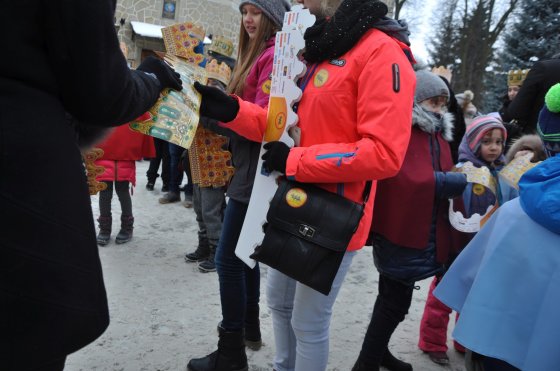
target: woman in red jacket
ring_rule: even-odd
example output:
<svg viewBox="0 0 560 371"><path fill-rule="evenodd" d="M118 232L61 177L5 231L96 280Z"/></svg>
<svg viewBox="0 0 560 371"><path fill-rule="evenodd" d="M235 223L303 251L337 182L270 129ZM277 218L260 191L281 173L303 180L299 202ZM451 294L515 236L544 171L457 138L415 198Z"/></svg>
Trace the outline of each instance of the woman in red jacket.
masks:
<svg viewBox="0 0 560 371"><path fill-rule="evenodd" d="M376 180L395 175L402 164L410 137L412 108L415 79L407 53L405 27L385 17L387 6L381 2L370 0L299 0L319 20L305 32L305 57L308 73L299 87L304 91L297 110L301 133L300 146L291 148L281 142L270 142L265 145L264 166L271 171L277 171L296 181L316 184L329 191L361 203L367 180L373 180L371 192L375 194ZM350 242L329 296L324 295L269 267L267 279L267 302L272 313L276 350L273 368L279 371L294 370L321 371L326 369L329 350L329 326L333 306L355 252L363 246L367 237L372 218L374 197L370 197L364 210L364 214ZM253 142L262 142L266 124L267 110L237 96L228 96L211 88L194 84L203 96L201 114L218 119L227 127Z"/></svg>
<svg viewBox="0 0 560 371"><path fill-rule="evenodd" d="M116 244L121 244L130 241L132 237L134 218L132 212L132 204L130 192L130 183L134 188L136 181L136 170L135 161L147 157L153 157L155 153L153 142L149 137L131 130L127 125L116 128L106 140L97 146L104 151L103 157L95 161L96 165L104 167L106 171L95 179L106 184L107 188L99 193L99 203L100 215L98 219L99 225L99 231L97 238L97 244L103 246L109 243L112 227L111 202L114 188L118 196L121 207L121 228L115 239Z"/></svg>

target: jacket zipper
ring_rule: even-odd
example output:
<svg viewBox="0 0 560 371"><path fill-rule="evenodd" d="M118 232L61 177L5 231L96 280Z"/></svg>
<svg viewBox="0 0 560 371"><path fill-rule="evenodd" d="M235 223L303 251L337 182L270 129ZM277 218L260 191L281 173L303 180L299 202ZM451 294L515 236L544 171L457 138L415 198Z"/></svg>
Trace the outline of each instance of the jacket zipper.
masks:
<svg viewBox="0 0 560 371"><path fill-rule="evenodd" d="M340 166L342 162L343 158L348 158L356 156L356 152L348 152L346 153L336 153L321 155L317 155L315 159L320 160L332 158L339 158L339 161L337 162L337 166Z"/></svg>

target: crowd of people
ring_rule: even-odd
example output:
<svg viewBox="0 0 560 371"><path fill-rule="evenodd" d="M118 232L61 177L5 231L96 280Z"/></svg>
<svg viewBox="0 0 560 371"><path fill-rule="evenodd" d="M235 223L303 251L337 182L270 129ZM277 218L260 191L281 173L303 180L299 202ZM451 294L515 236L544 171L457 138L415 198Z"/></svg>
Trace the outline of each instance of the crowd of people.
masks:
<svg viewBox="0 0 560 371"><path fill-rule="evenodd" d="M304 59L308 71L298 82L302 95L297 106L299 137L293 148L278 140L266 143L263 168L295 181L312 184L364 206L363 215L347 247L328 296L273 268L268 269L266 292L276 349L272 362L274 371L325 371L329 356L329 328L334 304L356 252L365 246L373 246L372 268L379 272L378 294L353 371L411 371L414 367L389 351L390 338L409 311L417 281L432 278L419 331L418 347L436 364L449 364L447 330L450 313L457 311L454 348L467 356L467 368L487 371L556 369L560 363L554 313L559 304L554 285L559 279L560 255L554 249L560 243L560 150L560 54L534 64L530 70L513 69L504 83L503 105L492 112L480 113L471 90L454 94L451 74L444 69L418 69L409 41L406 23L388 18L386 4L372 0L298 0L317 20L305 33ZM16 64L4 58L0 63L0 165L0 206L4 237L0 247L0 353L6 370L56 371L64 369L66 357L99 337L109 324L109 313L97 247L111 244L113 222L111 204L114 190L120 203L120 228L114 239L116 244L133 243L134 222L132 189L136 184L136 160L151 159L144 187L152 192L161 173L162 205L182 201L197 214L198 242L195 251L185 251L185 262L196 263L201 273L217 272L222 314L216 321L219 337L215 352L188 361L190 371L248 371L246 348L261 348L260 265L250 268L234 254L249 206L266 125L276 36L291 5L286 0L242 0L237 59L232 57L234 42L216 35L205 56L208 84L193 84L201 97L199 124L190 149L131 131L125 124L147 112L166 88L182 90L182 81L172 67L152 55L132 70L127 65L113 27L114 0L104 0L103 6L80 0L59 7L27 4L28 20L21 24L5 16L23 9L18 3L0 4L0 31L21 30L7 44L17 55L34 56ZM82 153L94 145L105 152L96 163L102 167L97 236L82 161ZM29 164L33 164L35 182L22 182ZM505 169L519 174L514 181L504 176Z"/></svg>

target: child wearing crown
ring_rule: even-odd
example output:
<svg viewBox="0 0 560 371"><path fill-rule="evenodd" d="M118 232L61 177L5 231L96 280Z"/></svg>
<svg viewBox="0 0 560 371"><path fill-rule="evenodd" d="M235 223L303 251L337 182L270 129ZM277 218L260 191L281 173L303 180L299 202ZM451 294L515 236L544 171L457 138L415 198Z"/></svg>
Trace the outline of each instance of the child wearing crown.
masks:
<svg viewBox="0 0 560 371"><path fill-rule="evenodd" d="M467 174L467 179L480 179L486 181L485 185L469 182L462 195L466 217L470 218L475 214L482 216L491 210L493 205L498 206L509 200L517 197L517 191L504 182L500 182L498 178L498 172L505 164L504 152L507 135L506 129L499 118L492 115L486 115L475 118L468 126L459 148L459 163L457 167L460 171ZM451 310L431 294L443 276L439 275L435 277L430 287L421 323L420 330L419 348L429 354L432 361L439 364L447 364L449 360L447 354L447 327ZM463 248L474 234L470 233L464 235ZM455 341L454 346L459 352L464 352L464 348Z"/></svg>
<svg viewBox="0 0 560 371"><path fill-rule="evenodd" d="M508 134L508 141L505 148L509 148L511 142L522 134L522 129L526 123L511 118L507 113L507 109L519 91L529 71L528 69L515 69L508 72L507 85L507 93L502 98L503 104L499 112L502 119L505 123L504 126L506 127Z"/></svg>
<svg viewBox="0 0 560 371"><path fill-rule="evenodd" d="M467 369L483 369L487 371L526 371L557 370L560 363L558 313L560 298L558 294L560 258L560 192L560 133L560 83L548 91L545 100L546 105L541 109L536 129L544 144L545 151L550 158L525 173L519 182L519 197L503 206L493 215L456 260L435 291L435 295L445 303L462 314L452 334L463 344L477 353L467 365Z"/></svg>
<svg viewBox="0 0 560 371"><path fill-rule="evenodd" d="M221 132L225 130L218 126L216 121L202 116L191 147L188 152L193 180L193 204L197 222L199 227L198 234L199 241L197 249L193 252L185 255L185 262L197 262L200 272L212 272L216 271L214 260L216 249L222 228L223 212L225 205L225 187L233 174L234 170L231 163L231 153L225 149L228 144L228 139L214 132ZM218 63L215 59L206 64L208 80L207 84L224 90L231 77L231 70L226 63Z"/></svg>

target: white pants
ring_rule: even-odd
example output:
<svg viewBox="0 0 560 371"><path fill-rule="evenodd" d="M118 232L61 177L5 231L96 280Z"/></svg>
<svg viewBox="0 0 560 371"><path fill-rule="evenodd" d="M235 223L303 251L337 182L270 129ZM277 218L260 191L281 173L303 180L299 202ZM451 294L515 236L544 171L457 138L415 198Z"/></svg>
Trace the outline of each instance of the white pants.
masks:
<svg viewBox="0 0 560 371"><path fill-rule="evenodd" d="M324 371L327 365L329 350L329 330L332 308L346 274L356 253L357 252L346 252L334 281L330 294L326 296L304 285L273 269L268 268L267 285L267 302L271 311L276 347L274 362L274 371Z"/></svg>

